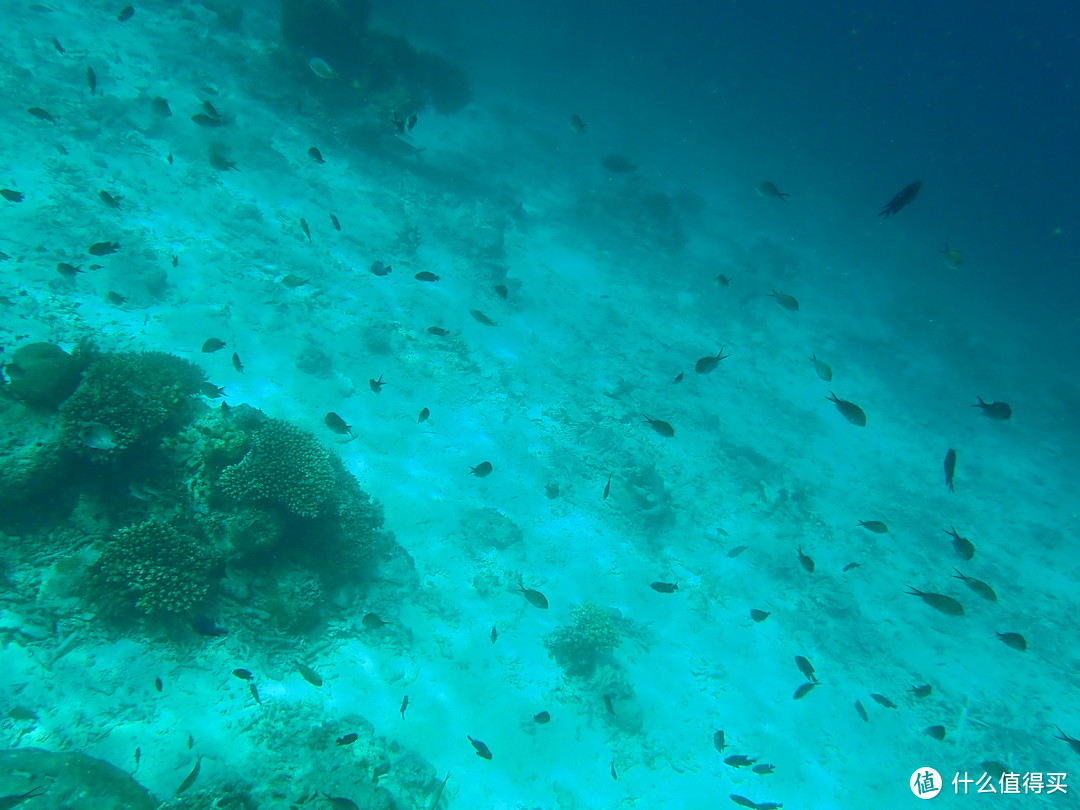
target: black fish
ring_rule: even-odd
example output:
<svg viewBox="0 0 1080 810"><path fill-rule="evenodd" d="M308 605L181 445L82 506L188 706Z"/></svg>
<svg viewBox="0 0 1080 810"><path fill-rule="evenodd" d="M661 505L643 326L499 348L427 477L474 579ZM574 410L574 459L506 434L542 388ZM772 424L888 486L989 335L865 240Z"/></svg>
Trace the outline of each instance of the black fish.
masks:
<svg viewBox="0 0 1080 810"><path fill-rule="evenodd" d="M438 336L448 336L450 333L450 331L444 328L436 326L431 326L433 327L428 327L427 332L430 334Z"/></svg>
<svg viewBox="0 0 1080 810"><path fill-rule="evenodd" d="M950 492L955 492L953 482L957 457L956 451L950 448L947 452L944 461L945 483Z"/></svg>
<svg viewBox="0 0 1080 810"><path fill-rule="evenodd" d="M428 271L422 271L415 274L414 278L420 281L433 283L440 281L440 277L437 275Z"/></svg>
<svg viewBox="0 0 1080 810"><path fill-rule="evenodd" d="M897 213L913 201L918 194L921 188L921 181L916 181L905 187L890 200L879 214L879 216L887 218L892 215Z"/></svg>
<svg viewBox="0 0 1080 810"><path fill-rule="evenodd" d="M478 478L484 478L491 474L493 470L493 466L489 461L484 461L477 465L470 468L469 474L473 475Z"/></svg>
<svg viewBox="0 0 1080 810"><path fill-rule="evenodd" d="M684 373L680 371L672 381L672 384L677 384L683 381L684 377Z"/></svg>
<svg viewBox="0 0 1080 810"><path fill-rule="evenodd" d="M603 499L605 500L609 497L610 493L611 483L611 474L609 474L606 484L603 491Z"/></svg>
<svg viewBox="0 0 1080 810"><path fill-rule="evenodd" d="M222 118L208 115L204 113L200 113L192 116L191 120L199 126L209 128L224 126L225 122Z"/></svg>
<svg viewBox="0 0 1080 810"><path fill-rule="evenodd" d="M884 534L888 533L888 525L881 521L872 520L870 521L862 521L858 521L858 525L874 533L880 534Z"/></svg>
<svg viewBox="0 0 1080 810"><path fill-rule="evenodd" d="M365 628L374 630L382 627L390 623L383 620L377 614L369 613L362 618L362 623Z"/></svg>
<svg viewBox="0 0 1080 810"><path fill-rule="evenodd" d="M336 739L336 745L341 746L347 746L356 742L359 736L358 733L352 732Z"/></svg>
<svg viewBox="0 0 1080 810"><path fill-rule="evenodd" d="M493 625L490 632L490 640L493 645L497 641L498 635L497 630L497 626Z"/></svg>
<svg viewBox="0 0 1080 810"><path fill-rule="evenodd" d="M797 552L800 563L807 572L812 573L815 571L815 564L813 559L804 553L800 547L798 547Z"/></svg>
<svg viewBox="0 0 1080 810"><path fill-rule="evenodd" d="M470 314L477 322L487 326L496 327L498 323L492 319L483 312L479 310L470 310Z"/></svg>
<svg viewBox="0 0 1080 810"><path fill-rule="evenodd" d="M742 767L749 766L756 762L757 758L750 758L744 755L732 755L724 759L724 764L737 768Z"/></svg>
<svg viewBox="0 0 1080 810"><path fill-rule="evenodd" d="M931 685L927 684L916 686L914 686L907 690L909 692L915 697L921 699L929 696L932 691Z"/></svg>
<svg viewBox="0 0 1080 810"><path fill-rule="evenodd" d="M865 722L869 722L869 718L867 713L860 700L855 700L854 706L859 717Z"/></svg>
<svg viewBox="0 0 1080 810"><path fill-rule="evenodd" d="M382 388L386 383L382 380L382 375L377 379L373 378L369 379L369 386L374 393L380 393Z"/></svg>
<svg viewBox="0 0 1080 810"><path fill-rule="evenodd" d="M116 19L120 22L125 22L131 19L135 12L135 8L131 6L127 6L120 11Z"/></svg>
<svg viewBox="0 0 1080 810"><path fill-rule="evenodd" d="M418 414L418 423L423 423L429 418L430 414L430 410L425 406Z"/></svg>
<svg viewBox="0 0 1080 810"><path fill-rule="evenodd" d="M252 674L249 670L241 668L232 670L232 674L241 680L250 681L252 677Z"/></svg>
<svg viewBox="0 0 1080 810"><path fill-rule="evenodd" d="M534 715L533 720L538 724L547 724L550 720L550 713L546 710L538 713Z"/></svg>
<svg viewBox="0 0 1080 810"><path fill-rule="evenodd" d="M313 146L308 149L308 154L315 163L321 164L325 164L325 161L319 149Z"/></svg>
<svg viewBox="0 0 1080 810"><path fill-rule="evenodd" d="M833 403L837 409L844 417L850 423L857 426L866 426L867 420L865 412L857 405L851 402L837 398L835 394L831 392L827 400Z"/></svg>
<svg viewBox="0 0 1080 810"><path fill-rule="evenodd" d="M946 735L946 729L940 725L933 725L925 729L924 733L936 740L943 741Z"/></svg>
<svg viewBox="0 0 1080 810"><path fill-rule="evenodd" d="M156 677L154 682L156 690L159 692L163 692L163 682L160 677Z"/></svg>
<svg viewBox="0 0 1080 810"><path fill-rule="evenodd" d="M615 766L615 760L613 757L610 764L610 772L611 778L616 782L618 778L617 773Z"/></svg>
<svg viewBox="0 0 1080 810"><path fill-rule="evenodd" d="M332 212L329 216L332 224L336 231L341 231L341 225L337 217Z"/></svg>
<svg viewBox="0 0 1080 810"><path fill-rule="evenodd" d="M977 407L981 409L983 415L991 419L1001 421L1006 421L1010 419L1012 414L1011 406L1007 403L1001 402L986 403L981 397L977 397L978 401L973 407Z"/></svg>
<svg viewBox="0 0 1080 810"><path fill-rule="evenodd" d="M384 276L390 274L392 271L392 267L380 261L375 261L370 265L369 269L372 274L379 276Z"/></svg>
<svg viewBox="0 0 1080 810"><path fill-rule="evenodd" d="M177 788L175 795L179 795L183 793L187 790L194 784L198 777L201 769L201 756L200 756L192 770Z"/></svg>
<svg viewBox="0 0 1080 810"><path fill-rule="evenodd" d="M909 595L914 595L919 597L927 604L937 610L948 615L964 615L964 609L962 604L953 598L945 595L931 592L924 592L909 586L910 590L906 592Z"/></svg>
<svg viewBox="0 0 1080 810"><path fill-rule="evenodd" d="M226 346L226 342L214 337L207 339L202 346L201 352L205 353L213 353L218 351Z"/></svg>
<svg viewBox="0 0 1080 810"><path fill-rule="evenodd" d="M726 749L725 734L723 730L717 730L713 736L713 741L714 747L720 754Z"/></svg>
<svg viewBox="0 0 1080 810"><path fill-rule="evenodd" d="M893 709L898 708L896 704L894 703L887 697L877 693L871 693L870 697L874 699L878 704L886 708Z"/></svg>
<svg viewBox="0 0 1080 810"><path fill-rule="evenodd" d="M548 499L555 499L559 497L560 493L560 485L556 482L545 484L545 494Z"/></svg>
<svg viewBox="0 0 1080 810"><path fill-rule="evenodd" d="M467 735L467 737L474 748L478 756L487 760L491 760L493 758L490 750L486 744Z"/></svg>
<svg viewBox="0 0 1080 810"><path fill-rule="evenodd" d="M52 124L55 124L55 118L47 111L39 107L32 107L27 109L27 112L38 119L46 121Z"/></svg>
<svg viewBox="0 0 1080 810"><path fill-rule="evenodd" d="M729 797L734 803L742 807L750 808L750 810L757 810L758 806L757 803L747 798L737 794L730 794Z"/></svg>
<svg viewBox="0 0 1080 810"><path fill-rule="evenodd" d="M723 354L724 348L715 356L704 357L698 360L695 365L695 371L699 374L706 374L711 372L716 369L721 361L731 356Z"/></svg>
<svg viewBox="0 0 1080 810"><path fill-rule="evenodd" d="M0 196L10 202L19 203L25 200L25 195L19 191L8 189L0 189Z"/></svg>
<svg viewBox="0 0 1080 810"><path fill-rule="evenodd" d="M1007 646L1018 651L1025 651L1027 648L1027 643L1025 637L1021 634L1013 632L1007 632L1005 633L996 633L997 637Z"/></svg>
<svg viewBox="0 0 1080 810"><path fill-rule="evenodd" d="M305 218L301 217L299 221L301 228L303 232L311 243L311 234L309 226Z"/></svg>
<svg viewBox="0 0 1080 810"><path fill-rule="evenodd" d="M505 300L508 298L509 292L508 288L504 285L499 285L493 286L495 291L499 297Z"/></svg>
<svg viewBox="0 0 1080 810"><path fill-rule="evenodd" d="M228 631L224 628L218 625L211 619L203 614L199 614L191 620L190 625L198 634L207 637L221 637L227 635Z"/></svg>
<svg viewBox="0 0 1080 810"><path fill-rule="evenodd" d="M768 296L774 298L781 307L789 311L799 311L800 305L798 301L793 295L778 293L773 289Z"/></svg>
<svg viewBox="0 0 1080 810"><path fill-rule="evenodd" d="M99 199L106 205L115 209L120 209L120 202L122 198L111 194L105 190L101 190L99 193Z"/></svg>
<svg viewBox="0 0 1080 810"><path fill-rule="evenodd" d="M87 67L86 74L89 88L92 95L96 94L97 80L96 74L92 67Z"/></svg>
<svg viewBox="0 0 1080 810"><path fill-rule="evenodd" d="M355 438L351 427L337 414L333 412L328 412L324 418L325 424L334 432L340 435L349 435Z"/></svg>
<svg viewBox="0 0 1080 810"><path fill-rule="evenodd" d="M814 668L806 658L802 656L795 656L795 662L797 667L800 671L807 679L809 681L816 682L819 680L816 678Z"/></svg>
<svg viewBox="0 0 1080 810"><path fill-rule="evenodd" d="M59 54L66 55L66 51L61 44L58 39L54 37L52 40L52 44Z"/></svg>
<svg viewBox="0 0 1080 810"><path fill-rule="evenodd" d="M815 680L811 682L805 682L798 687L794 693L793 698L795 700L799 700L811 691L818 684Z"/></svg>
<svg viewBox="0 0 1080 810"><path fill-rule="evenodd" d="M958 569L954 568L955 573L954 578L960 579L973 591L988 601L997 601L997 597L996 593L990 585L983 581L968 576L959 571Z"/></svg>
<svg viewBox="0 0 1080 810"><path fill-rule="evenodd" d="M975 548L973 543L968 539L959 535L952 526L946 533L950 535L953 539L952 545L958 556L965 560L971 560L975 553Z"/></svg>
<svg viewBox="0 0 1080 810"><path fill-rule="evenodd" d="M244 367L237 353L233 353L231 360L233 366L236 371L242 374L244 373Z"/></svg>
<svg viewBox="0 0 1080 810"><path fill-rule="evenodd" d="M64 262L57 263L57 271L61 274L69 278L74 278L75 275L86 272L81 269L81 265L74 265Z"/></svg>
<svg viewBox="0 0 1080 810"><path fill-rule="evenodd" d="M402 701L399 709L402 719L404 719L406 710L409 704L409 699L408 695L405 695Z"/></svg>
<svg viewBox="0 0 1080 810"><path fill-rule="evenodd" d="M518 592L522 594L530 604L540 609L548 609L549 605L547 598L539 591L532 589L525 589L520 579L519 584Z"/></svg>
<svg viewBox="0 0 1080 810"><path fill-rule="evenodd" d="M654 420L645 415L642 416L644 420L655 432L664 437L669 438L674 436L674 429L670 424L665 421L659 420Z"/></svg>
<svg viewBox="0 0 1080 810"><path fill-rule="evenodd" d="M650 587L654 590L660 593L673 593L677 591L678 587L677 583L671 583L656 581L651 583Z"/></svg>
<svg viewBox="0 0 1080 810"><path fill-rule="evenodd" d="M750 616L754 622L759 623L767 619L772 614L769 612L763 611L759 609L750 609Z"/></svg>
<svg viewBox="0 0 1080 810"><path fill-rule="evenodd" d="M101 242L92 244L88 250L91 255L100 256L109 255L118 251L121 246L118 242Z"/></svg>
<svg viewBox="0 0 1080 810"><path fill-rule="evenodd" d="M164 97L155 97L151 103L151 108L155 115L163 118L167 117L171 117L172 113L169 103Z"/></svg>

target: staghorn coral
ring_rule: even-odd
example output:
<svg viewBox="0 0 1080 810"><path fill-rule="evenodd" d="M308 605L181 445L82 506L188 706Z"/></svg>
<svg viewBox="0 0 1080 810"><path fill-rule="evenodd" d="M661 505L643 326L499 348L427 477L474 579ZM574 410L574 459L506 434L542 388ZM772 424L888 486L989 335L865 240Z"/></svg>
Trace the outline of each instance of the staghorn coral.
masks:
<svg viewBox="0 0 1080 810"><path fill-rule="evenodd" d="M135 607L146 613L183 613L195 607L205 596L209 588L209 572L212 560L198 540L165 521L151 519L119 530L109 540L95 568L95 576L99 585L104 585L122 600L131 600Z"/></svg>
<svg viewBox="0 0 1080 810"><path fill-rule="evenodd" d="M571 611L571 624L558 627L543 640L549 653L568 675L587 677L594 672L601 658L613 652L621 642L621 635L617 626L618 612L612 609L606 609L586 600Z"/></svg>
<svg viewBox="0 0 1080 810"><path fill-rule="evenodd" d="M329 454L312 434L278 419L266 419L251 432L251 448L240 462L224 469L219 479L220 492L238 501L274 502L298 517L316 518L333 493L335 485L335 470Z"/></svg>
<svg viewBox="0 0 1080 810"><path fill-rule="evenodd" d="M204 373L195 365L177 356L162 352L103 353L90 363L77 390L65 401L60 410L62 441L65 446L92 460L110 459L144 439L153 439L181 427L192 418L196 404L195 397L205 379ZM84 425L99 422L113 431L116 446L109 451L91 450L79 438Z"/></svg>

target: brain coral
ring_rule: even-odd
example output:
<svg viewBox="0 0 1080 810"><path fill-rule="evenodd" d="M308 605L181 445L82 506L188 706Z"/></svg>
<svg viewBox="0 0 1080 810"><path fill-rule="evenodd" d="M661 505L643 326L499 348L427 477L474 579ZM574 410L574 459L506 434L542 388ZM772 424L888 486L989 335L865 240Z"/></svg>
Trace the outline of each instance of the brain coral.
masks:
<svg viewBox="0 0 1080 810"><path fill-rule="evenodd" d="M100 581L118 591L122 598L131 598L136 607L146 613L170 612L181 613L190 610L202 600L208 590L211 559L197 539L162 520L148 520L119 530L113 535L98 561L96 570Z"/></svg>
<svg viewBox="0 0 1080 810"><path fill-rule="evenodd" d="M330 455L312 434L278 419L267 419L251 432L251 449L240 462L224 469L219 480L221 491L235 500L276 502L297 516L314 518L333 493L335 485L335 471Z"/></svg>

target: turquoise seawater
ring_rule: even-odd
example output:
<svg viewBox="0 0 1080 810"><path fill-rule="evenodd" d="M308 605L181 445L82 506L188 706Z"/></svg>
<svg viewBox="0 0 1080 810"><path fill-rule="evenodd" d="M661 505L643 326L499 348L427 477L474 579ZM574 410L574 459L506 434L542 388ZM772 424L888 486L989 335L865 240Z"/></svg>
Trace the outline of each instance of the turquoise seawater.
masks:
<svg viewBox="0 0 1080 810"><path fill-rule="evenodd" d="M355 808L390 810L643 808L837 810L934 806L1075 807L1080 744L1076 454L1080 451L1076 218L1076 12L1068 8L863 8L846 4L444 3L380 0L2 3L5 54L0 76L0 808Z"/></svg>

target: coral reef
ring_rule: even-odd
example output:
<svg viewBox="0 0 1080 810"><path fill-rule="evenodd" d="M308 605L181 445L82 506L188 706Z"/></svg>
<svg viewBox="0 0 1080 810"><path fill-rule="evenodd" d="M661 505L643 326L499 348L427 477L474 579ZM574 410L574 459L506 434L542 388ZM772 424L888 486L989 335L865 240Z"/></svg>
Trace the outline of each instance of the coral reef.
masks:
<svg viewBox="0 0 1080 810"><path fill-rule="evenodd" d="M53 343L38 342L22 346L15 351L12 360L4 369L9 381L1 390L8 396L32 408L55 410L74 392L79 383L85 363L84 357L78 352L74 355L69 354Z"/></svg>
<svg viewBox="0 0 1080 810"><path fill-rule="evenodd" d="M144 613L184 613L196 606L205 596L209 587L209 571L213 560L202 542L165 521L152 519L119 530L110 538L94 570L99 583L112 586L116 598L131 602Z"/></svg>
<svg viewBox="0 0 1080 810"><path fill-rule="evenodd" d="M52 752L38 748L26 747L0 751L0 793L6 797L23 793L43 783L48 785L48 796L42 800L50 807L63 807L74 810L154 810L160 804L127 773L104 761L79 753ZM5 807L15 807L5 798Z"/></svg>
<svg viewBox="0 0 1080 810"><path fill-rule="evenodd" d="M544 642L549 653L568 675L583 677L591 676L602 659L612 653L622 641L618 625L619 613L613 609L606 609L586 600L571 611L571 624L559 626L545 638Z"/></svg>
<svg viewBox="0 0 1080 810"><path fill-rule="evenodd" d="M223 470L219 479L220 491L236 501L274 502L296 516L316 517L333 492L336 478L330 455L312 434L280 420L267 419L250 434L251 447L241 461Z"/></svg>

